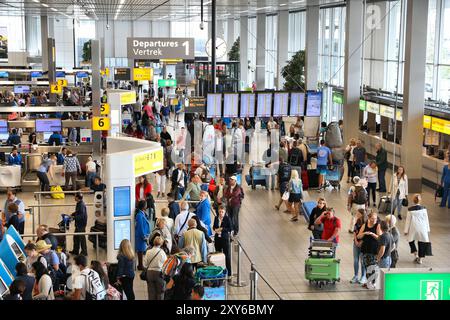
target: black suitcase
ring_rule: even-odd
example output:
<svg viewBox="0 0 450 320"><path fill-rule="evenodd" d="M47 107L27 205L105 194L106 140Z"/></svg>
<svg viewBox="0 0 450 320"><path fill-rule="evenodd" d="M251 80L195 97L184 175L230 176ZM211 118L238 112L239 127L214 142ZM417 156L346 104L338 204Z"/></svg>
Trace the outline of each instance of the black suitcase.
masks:
<svg viewBox="0 0 450 320"><path fill-rule="evenodd" d="M99 244L98 244L100 248L106 249L107 245L106 227L106 223L104 223L98 220L96 220L94 226L90 228L90 232L102 232L105 234L103 235L98 235L98 240ZM95 235L88 235L88 240L93 243L93 247L96 248L97 246L97 236Z"/></svg>
<svg viewBox="0 0 450 320"><path fill-rule="evenodd" d="M319 176L316 169L309 169L308 172L309 188L312 189L317 189L319 186Z"/></svg>

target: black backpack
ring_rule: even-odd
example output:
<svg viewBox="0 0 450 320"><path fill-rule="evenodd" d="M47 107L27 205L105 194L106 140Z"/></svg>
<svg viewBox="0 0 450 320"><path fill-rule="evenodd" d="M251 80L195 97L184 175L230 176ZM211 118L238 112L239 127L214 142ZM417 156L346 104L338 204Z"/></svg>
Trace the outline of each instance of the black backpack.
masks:
<svg viewBox="0 0 450 320"><path fill-rule="evenodd" d="M147 113L148 112L144 112L143 116L142 117L142 123L141 121L142 126L143 126L147 127L150 123L150 119Z"/></svg>
<svg viewBox="0 0 450 320"><path fill-rule="evenodd" d="M292 170L290 165L285 163L281 165L280 172L280 181L285 182L289 181L291 176L291 172Z"/></svg>
<svg viewBox="0 0 450 320"><path fill-rule="evenodd" d="M353 202L356 204L361 205L366 204L367 200L367 191L361 186L355 186L355 189L353 197Z"/></svg>
<svg viewBox="0 0 450 320"><path fill-rule="evenodd" d="M288 161L291 166L295 166L298 167L302 165L303 161L303 155L302 151L299 148L295 147L297 148L293 148L290 155L288 159Z"/></svg>

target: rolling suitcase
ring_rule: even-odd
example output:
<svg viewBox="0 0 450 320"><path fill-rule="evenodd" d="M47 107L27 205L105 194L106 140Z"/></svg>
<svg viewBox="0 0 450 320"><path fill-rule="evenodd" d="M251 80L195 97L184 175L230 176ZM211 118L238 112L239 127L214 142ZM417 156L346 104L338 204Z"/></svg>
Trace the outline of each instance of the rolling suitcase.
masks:
<svg viewBox="0 0 450 320"><path fill-rule="evenodd" d="M317 283L320 287L325 284L330 283L335 284L336 281L340 281L340 260L332 258L308 258L305 262L305 276L307 280L311 283Z"/></svg>
<svg viewBox="0 0 450 320"><path fill-rule="evenodd" d="M307 171L309 186L309 188L313 189L317 189L319 186L319 176L316 169L311 169Z"/></svg>
<svg viewBox="0 0 450 320"><path fill-rule="evenodd" d="M314 258L335 258L336 249L336 245L332 242L328 241L316 240L312 240L309 249L309 257Z"/></svg>
<svg viewBox="0 0 450 320"><path fill-rule="evenodd" d="M302 170L301 173L301 177L303 188L304 190L308 190L309 188L309 182L308 171L304 170Z"/></svg>
<svg viewBox="0 0 450 320"><path fill-rule="evenodd" d="M226 261L225 254L220 252L215 252L217 253L212 253L208 255L208 264L211 265L221 267L225 269L226 269Z"/></svg>
<svg viewBox="0 0 450 320"><path fill-rule="evenodd" d="M378 212L382 214L389 214L391 213L391 209L392 203L390 198L386 196L384 196L380 198L380 199L378 207Z"/></svg>
<svg viewBox="0 0 450 320"><path fill-rule="evenodd" d="M107 245L106 226L106 222L96 220L93 227L90 228L90 232L104 232L104 235L99 235L98 237L99 247L106 249ZM93 243L94 248L98 247L97 246L97 236L93 235L88 235L88 240Z"/></svg>

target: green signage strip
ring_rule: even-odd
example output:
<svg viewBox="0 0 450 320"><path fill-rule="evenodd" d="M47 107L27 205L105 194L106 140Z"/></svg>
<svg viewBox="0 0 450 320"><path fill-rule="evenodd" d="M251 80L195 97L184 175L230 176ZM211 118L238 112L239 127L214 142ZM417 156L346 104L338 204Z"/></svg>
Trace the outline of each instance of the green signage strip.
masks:
<svg viewBox="0 0 450 320"><path fill-rule="evenodd" d="M158 86L161 87L176 87L177 85L177 80L175 79L159 79L158 82Z"/></svg>
<svg viewBox="0 0 450 320"><path fill-rule="evenodd" d="M343 105L344 103L344 98L342 94L340 93L334 92L333 95L333 101L334 103Z"/></svg>
<svg viewBox="0 0 450 320"><path fill-rule="evenodd" d="M366 111L367 107L367 104L365 100L360 100L359 105L359 109L362 111Z"/></svg>
<svg viewBox="0 0 450 320"><path fill-rule="evenodd" d="M430 272L406 273L398 272L400 273L386 273L384 276L384 300L450 300L450 273L434 273Z"/></svg>

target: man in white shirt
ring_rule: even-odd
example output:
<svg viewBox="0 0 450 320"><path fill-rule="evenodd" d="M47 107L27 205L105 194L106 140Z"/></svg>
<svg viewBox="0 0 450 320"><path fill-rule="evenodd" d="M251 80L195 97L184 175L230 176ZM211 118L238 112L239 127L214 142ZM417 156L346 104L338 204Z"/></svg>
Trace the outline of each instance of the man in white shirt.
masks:
<svg viewBox="0 0 450 320"><path fill-rule="evenodd" d="M73 283L73 290L72 300L104 300L106 296L106 290L100 278L99 274L95 271L87 267L87 256L80 255L75 257L74 261L76 266L79 268L80 272L76 277Z"/></svg>
<svg viewBox="0 0 450 320"><path fill-rule="evenodd" d="M188 228L188 221L195 215L193 212L189 212L189 205L187 202L183 201L181 203L180 201L180 206L181 212L177 215L175 219L174 230L174 237L181 237Z"/></svg>

